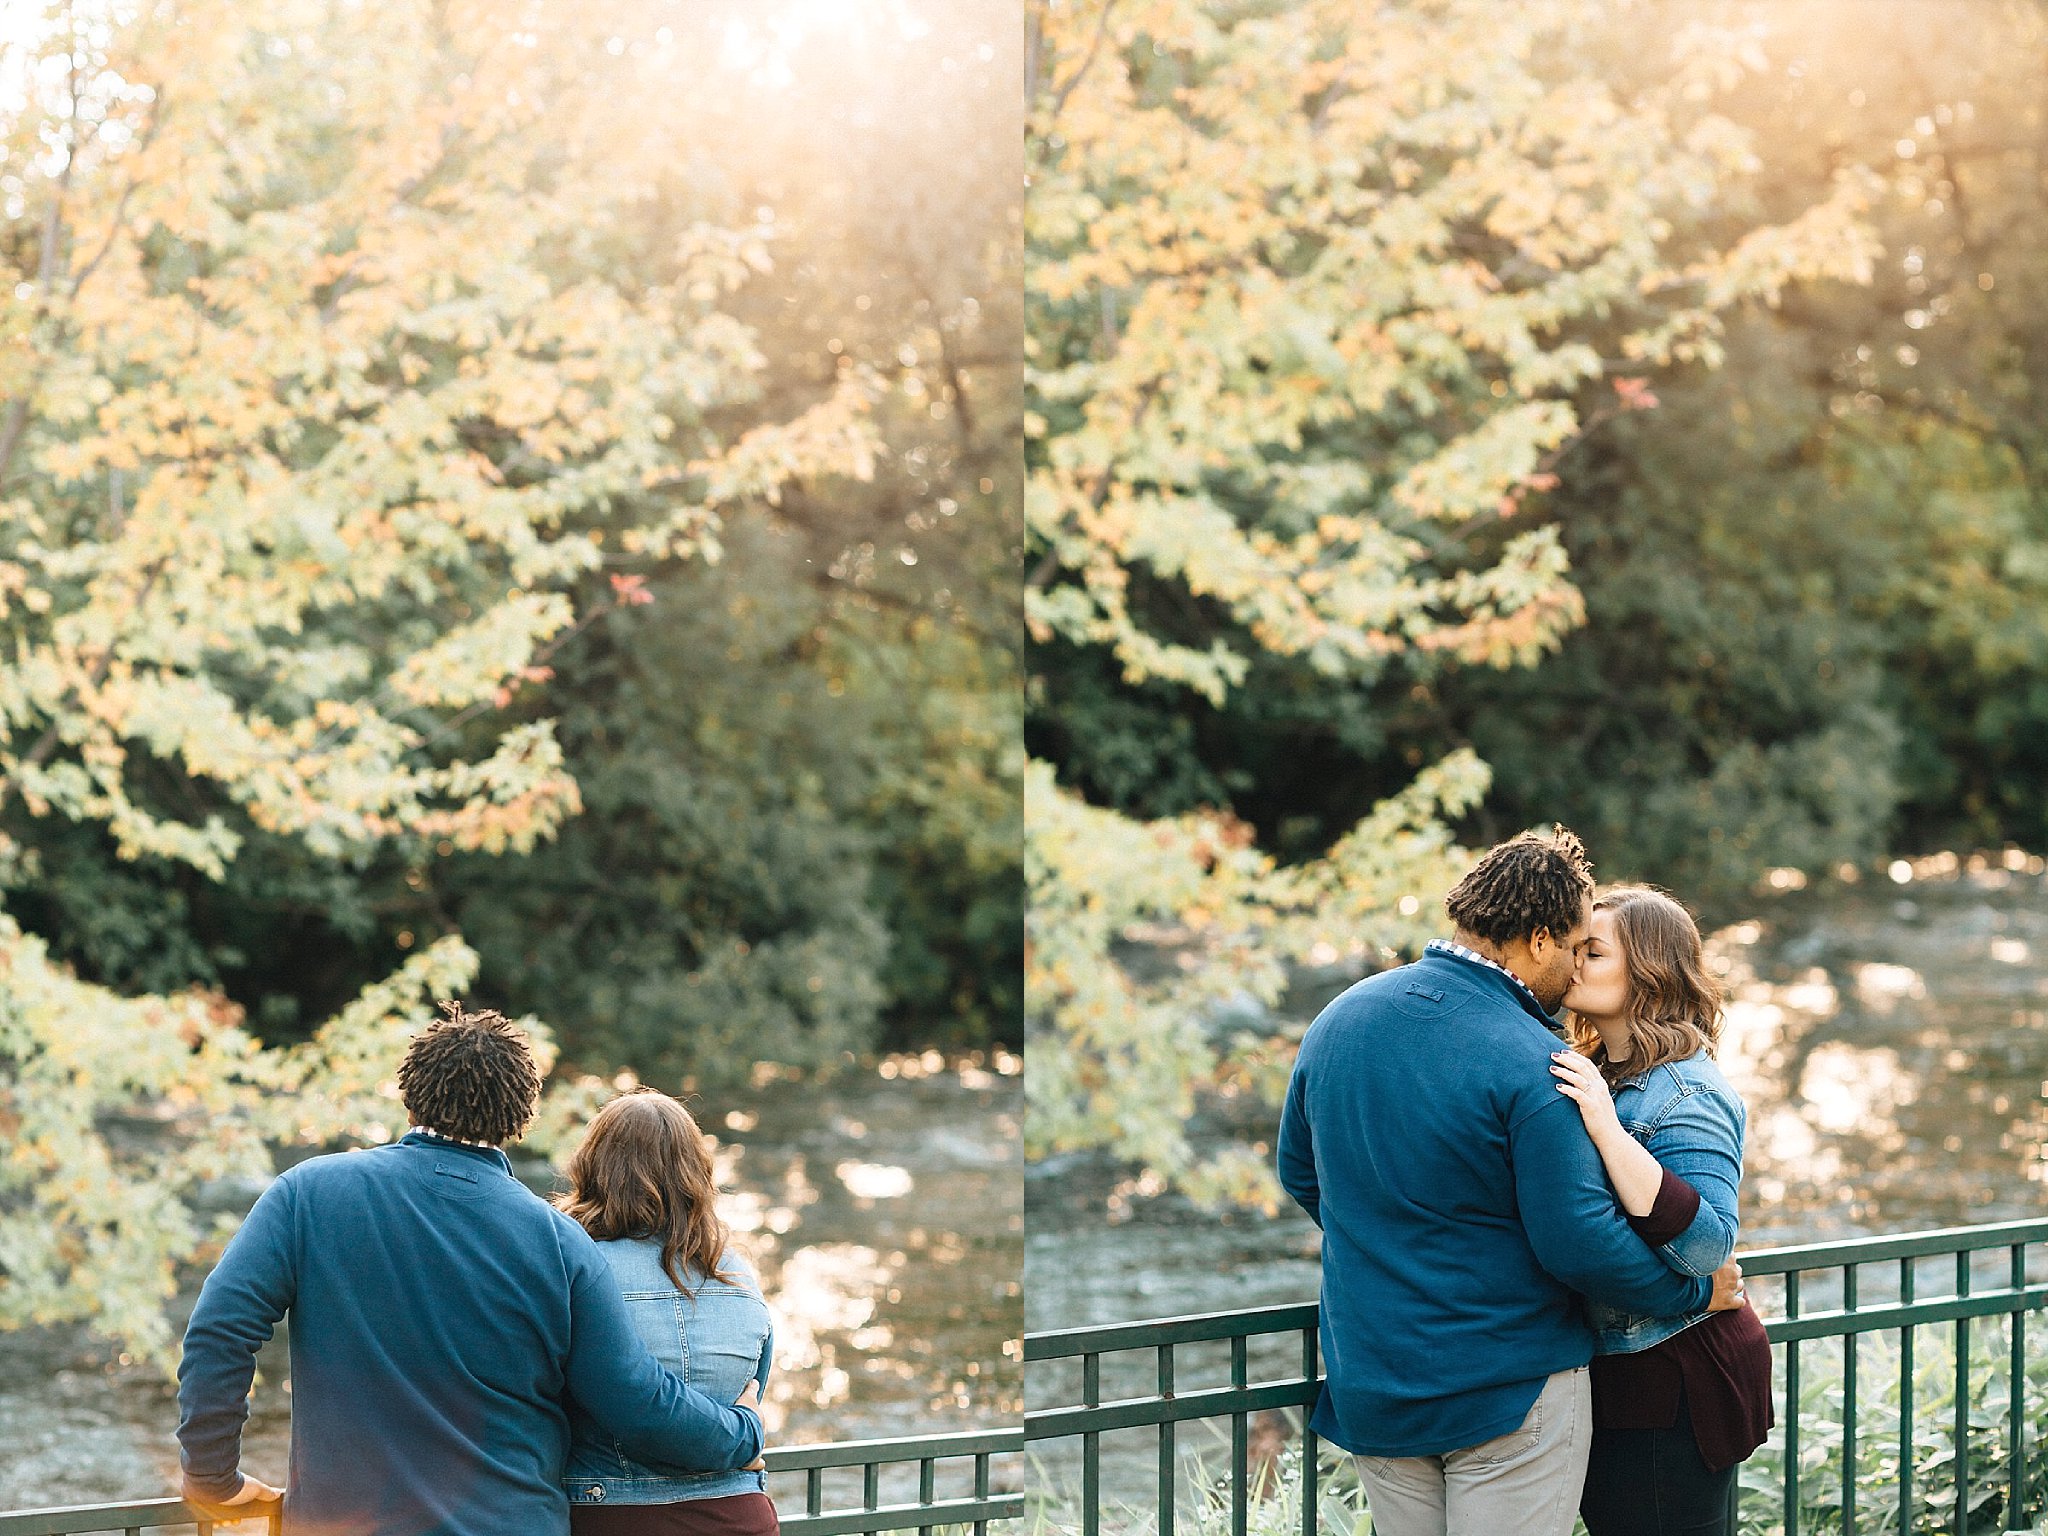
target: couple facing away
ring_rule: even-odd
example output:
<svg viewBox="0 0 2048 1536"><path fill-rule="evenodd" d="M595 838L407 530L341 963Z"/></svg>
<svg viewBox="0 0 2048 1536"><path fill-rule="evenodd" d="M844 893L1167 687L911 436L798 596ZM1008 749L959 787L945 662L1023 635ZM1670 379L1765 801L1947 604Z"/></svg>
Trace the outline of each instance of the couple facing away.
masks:
<svg viewBox="0 0 2048 1536"><path fill-rule="evenodd" d="M213 1520L269 1512L280 1492L240 1471L240 1448L257 1351L288 1316L292 1415L282 1528L290 1536L771 1536L779 1529L764 1483L759 1398L773 1353L770 1319L757 1282L716 1215L714 1172L700 1129L676 1100L646 1089L618 1097L599 1111L567 1169L569 1191L551 1205L518 1182L501 1147L526 1131L542 1082L524 1035L501 1015L449 1010L411 1043L397 1078L412 1130L392 1145L307 1159L271 1182L205 1282L185 1335L178 1383L185 1500Z"/></svg>
<svg viewBox="0 0 2048 1536"><path fill-rule="evenodd" d="M1597 891L1580 841L1561 828L1548 837L1525 834L1490 850L1446 897L1455 937L1431 942L1419 961L1361 980L1324 1009L1304 1036L1287 1095L1276 1155L1282 1184L1322 1230L1321 1334L1326 1378L1311 1427L1356 1458L1378 1536L1566 1536L1581 1515L1591 1536L1729 1536L1736 1470L1772 1427L1770 1346L1733 1263L1746 1110L1712 1059L1722 1012L1692 915L1666 893L1635 885Z"/></svg>

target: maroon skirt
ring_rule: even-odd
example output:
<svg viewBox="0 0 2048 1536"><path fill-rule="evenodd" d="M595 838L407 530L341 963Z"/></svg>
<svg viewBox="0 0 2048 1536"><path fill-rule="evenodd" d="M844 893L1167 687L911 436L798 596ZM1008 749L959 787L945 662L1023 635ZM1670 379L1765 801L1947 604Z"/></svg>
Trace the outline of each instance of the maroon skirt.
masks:
<svg viewBox="0 0 2048 1536"><path fill-rule="evenodd" d="M571 1536L779 1536L779 1523L773 1503L764 1492L751 1492L731 1496L642 1505L571 1504Z"/></svg>

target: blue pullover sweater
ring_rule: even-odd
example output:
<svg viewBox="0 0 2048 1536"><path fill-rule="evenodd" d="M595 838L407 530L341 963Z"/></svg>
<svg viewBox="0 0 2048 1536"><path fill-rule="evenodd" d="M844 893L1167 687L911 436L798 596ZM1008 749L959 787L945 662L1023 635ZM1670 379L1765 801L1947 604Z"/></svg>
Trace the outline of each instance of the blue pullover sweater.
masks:
<svg viewBox="0 0 2048 1536"><path fill-rule="evenodd" d="M293 1422L284 1530L311 1536L564 1536L570 1525L561 1480L570 1440L567 1401L571 1397L638 1459L686 1473L738 1469L761 1452L758 1416L699 1393L657 1363L639 1340L606 1260L586 1232L516 1181L503 1154L413 1134L385 1148L313 1158L286 1171L264 1193L206 1281L185 1335L179 1387L181 1456L190 1488L223 1499L240 1489L239 1452L256 1351L288 1313Z"/></svg>
<svg viewBox="0 0 2048 1536"><path fill-rule="evenodd" d="M1561 1046L1536 1003L1512 978L1486 965L1434 950L1419 961L1358 982L1322 1011L1304 1037L1289 1087L1277 1146L1282 1185L1323 1230L1320 1336L1327 1376L1311 1427L1347 1451L1386 1457L1442 1454L1509 1433L1521 1424L1550 1374L1589 1363L1595 1339L1575 1292L1639 1313L1670 1317L1704 1309L1711 1282L1672 1272L1627 1225L1575 1105L1555 1088L1549 1056Z"/></svg>

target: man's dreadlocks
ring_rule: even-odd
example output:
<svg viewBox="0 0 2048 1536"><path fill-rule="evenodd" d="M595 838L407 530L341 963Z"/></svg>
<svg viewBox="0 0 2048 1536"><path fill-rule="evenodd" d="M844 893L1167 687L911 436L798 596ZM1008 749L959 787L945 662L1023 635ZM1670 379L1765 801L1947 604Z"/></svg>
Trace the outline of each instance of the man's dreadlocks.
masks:
<svg viewBox="0 0 2048 1536"><path fill-rule="evenodd" d="M445 1017L434 1022L413 1041L397 1073L402 1099L415 1123L454 1138L497 1145L516 1139L534 1118L542 1079L523 1031L493 1009L469 1014L454 1000L442 1003Z"/></svg>
<svg viewBox="0 0 2048 1536"><path fill-rule="evenodd" d="M1572 832L1558 826L1549 837L1526 832L1489 850L1446 896L1446 911L1458 928L1495 944L1526 938L1541 929L1560 939L1578 924L1595 884L1583 844Z"/></svg>

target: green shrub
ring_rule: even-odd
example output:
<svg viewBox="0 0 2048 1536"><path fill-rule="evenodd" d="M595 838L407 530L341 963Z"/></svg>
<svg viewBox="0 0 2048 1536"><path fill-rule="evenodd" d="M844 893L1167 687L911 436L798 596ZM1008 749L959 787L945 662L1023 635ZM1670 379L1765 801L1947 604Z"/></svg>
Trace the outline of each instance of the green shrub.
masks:
<svg viewBox="0 0 2048 1536"><path fill-rule="evenodd" d="M1972 1328L1970 1359L1968 1530L2000 1533L2037 1524L2048 1509L2048 1354L2034 1353L2026 1362L2022 1386L2023 1504L2017 1512L2007 1510L2010 1396L2008 1335L2002 1325L1979 1320ZM1857 1530L1875 1532L1898 1530L1900 1450L1900 1346L1895 1333L1864 1337L1858 1355L1855 1499ZM1944 1326L1917 1330L1913 1377L1913 1533L1954 1531L1956 1476L1954 1445L1954 1332ZM1839 1342L1801 1345L1798 1530L1818 1536L1842 1531L1843 1375ZM1743 1467L1740 1536L1774 1536L1783 1531L1784 1433L1783 1424ZM1782 1390L1783 1355L1777 1369Z"/></svg>

